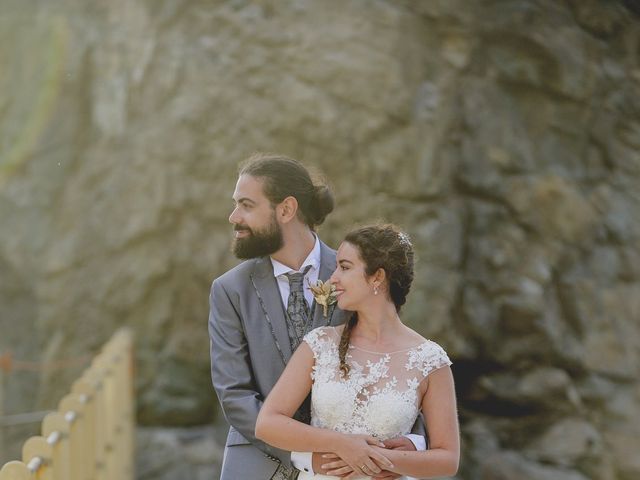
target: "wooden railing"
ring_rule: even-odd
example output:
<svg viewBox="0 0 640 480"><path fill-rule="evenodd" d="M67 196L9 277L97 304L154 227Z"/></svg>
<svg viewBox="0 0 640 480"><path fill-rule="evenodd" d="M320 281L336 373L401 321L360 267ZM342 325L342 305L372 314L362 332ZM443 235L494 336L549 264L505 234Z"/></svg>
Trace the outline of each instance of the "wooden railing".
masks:
<svg viewBox="0 0 640 480"><path fill-rule="evenodd" d="M41 435L29 438L24 444L22 450L22 461L9 461L0 470L0 480L133 480L134 474L133 460L135 424L133 386L133 339L130 330L120 330L107 343L78 380L73 383L70 393L60 400L57 411L48 414L43 420L41 426Z"/></svg>

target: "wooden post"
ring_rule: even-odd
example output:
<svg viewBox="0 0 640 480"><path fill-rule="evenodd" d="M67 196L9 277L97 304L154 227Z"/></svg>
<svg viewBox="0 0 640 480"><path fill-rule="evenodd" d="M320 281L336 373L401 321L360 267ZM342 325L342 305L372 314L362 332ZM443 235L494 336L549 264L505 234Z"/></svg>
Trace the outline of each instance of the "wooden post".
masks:
<svg viewBox="0 0 640 480"><path fill-rule="evenodd" d="M52 460L52 447L47 442L45 438L41 436L35 436L28 439L23 446L22 453L22 460L30 471L33 477L39 480L53 480L51 464Z"/></svg>
<svg viewBox="0 0 640 480"><path fill-rule="evenodd" d="M95 410L93 427L94 435L94 475L92 478L96 480L109 480L108 463L107 440L106 436L107 428L107 419L105 413L105 403L104 372L101 366L100 357L96 357L92 363L91 367L85 374L85 378L89 381L94 392L94 400L92 403Z"/></svg>
<svg viewBox="0 0 640 480"><path fill-rule="evenodd" d="M84 403L84 425L87 443L85 451L89 472L88 478L97 478L96 473L99 469L97 462L96 416L100 413L96 411L96 389L86 371L82 378L74 382L72 386L72 393L78 395L79 400Z"/></svg>
<svg viewBox="0 0 640 480"><path fill-rule="evenodd" d="M33 478L30 471L24 463L19 461L12 461L5 464L0 470L0 480L32 480Z"/></svg>
<svg viewBox="0 0 640 480"><path fill-rule="evenodd" d="M23 462L8 462L0 471L0 480L134 480L134 461L133 463L135 426L133 372L133 337L129 330L121 330L115 334L72 387L72 392L59 401L58 412L49 413L42 422L41 436L29 438L23 447ZM2 411L3 375L9 368L10 357L0 355L0 416Z"/></svg>
<svg viewBox="0 0 640 480"><path fill-rule="evenodd" d="M41 432L43 436L52 447L52 456L53 480L68 480L70 477L70 471L69 432L70 428L69 423L64 419L64 415L59 412L52 412L43 419ZM56 440L56 434L60 435ZM55 438L55 443L52 442Z"/></svg>
<svg viewBox="0 0 640 480"><path fill-rule="evenodd" d="M69 425L69 441L70 461L71 467L69 473L70 480L87 480L94 477L90 477L90 467L86 461L86 454L87 444L84 414L84 405L77 394L68 394L60 401L58 410L64 415L65 419Z"/></svg>

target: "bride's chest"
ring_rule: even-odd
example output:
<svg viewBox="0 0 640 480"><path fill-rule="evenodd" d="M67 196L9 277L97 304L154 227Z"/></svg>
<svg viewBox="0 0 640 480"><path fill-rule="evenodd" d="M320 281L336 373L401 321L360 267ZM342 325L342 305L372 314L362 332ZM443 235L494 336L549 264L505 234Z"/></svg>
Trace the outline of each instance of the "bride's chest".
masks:
<svg viewBox="0 0 640 480"><path fill-rule="evenodd" d="M407 370L405 363L384 355L375 360L360 362L351 358L349 362L351 369L347 378L341 375L338 361L334 355L316 365L312 397L313 415L323 426L353 433L368 433L375 432L382 437L409 431L417 416L421 394L419 377Z"/></svg>

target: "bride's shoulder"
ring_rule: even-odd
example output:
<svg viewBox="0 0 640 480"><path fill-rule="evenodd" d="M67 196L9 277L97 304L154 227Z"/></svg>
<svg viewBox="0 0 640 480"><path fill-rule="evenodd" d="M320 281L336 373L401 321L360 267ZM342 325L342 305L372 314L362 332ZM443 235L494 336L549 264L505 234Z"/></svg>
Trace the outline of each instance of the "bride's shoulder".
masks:
<svg viewBox="0 0 640 480"><path fill-rule="evenodd" d="M434 341L425 337L409 327L405 326L405 341L413 345L408 351L410 368L418 368L426 374L431 371L434 367L439 368L439 367L452 364L444 348Z"/></svg>
<svg viewBox="0 0 640 480"><path fill-rule="evenodd" d="M422 335L411 328L405 325L405 334L404 338L406 343L416 346L413 348L417 350L428 351L440 351L444 352L444 350L439 344L432 340L426 338Z"/></svg>
<svg viewBox="0 0 640 480"><path fill-rule="evenodd" d="M340 337L340 333L336 332L337 328L332 326L322 326L314 329L307 333L304 338L305 341L312 346L317 344L322 341L333 340Z"/></svg>
<svg viewBox="0 0 640 480"><path fill-rule="evenodd" d="M419 336L422 342L415 348L411 350L409 358L409 364L406 368L417 368L421 370L425 376L437 369L442 367L451 365L452 363L444 348L434 341L423 337L424 336Z"/></svg>

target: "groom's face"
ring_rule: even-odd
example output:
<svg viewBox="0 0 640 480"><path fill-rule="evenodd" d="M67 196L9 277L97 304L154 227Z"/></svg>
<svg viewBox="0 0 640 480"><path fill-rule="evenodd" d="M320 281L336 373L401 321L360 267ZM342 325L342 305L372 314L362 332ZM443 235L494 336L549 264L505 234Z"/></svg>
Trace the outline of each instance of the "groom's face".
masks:
<svg viewBox="0 0 640 480"><path fill-rule="evenodd" d="M283 244L283 237L281 228L276 219L275 210L264 193L263 180L249 175L240 175L233 196L235 207L228 220L234 225L234 240L232 246L232 250L235 256L241 259L255 258L272 254L279 250Z"/></svg>

